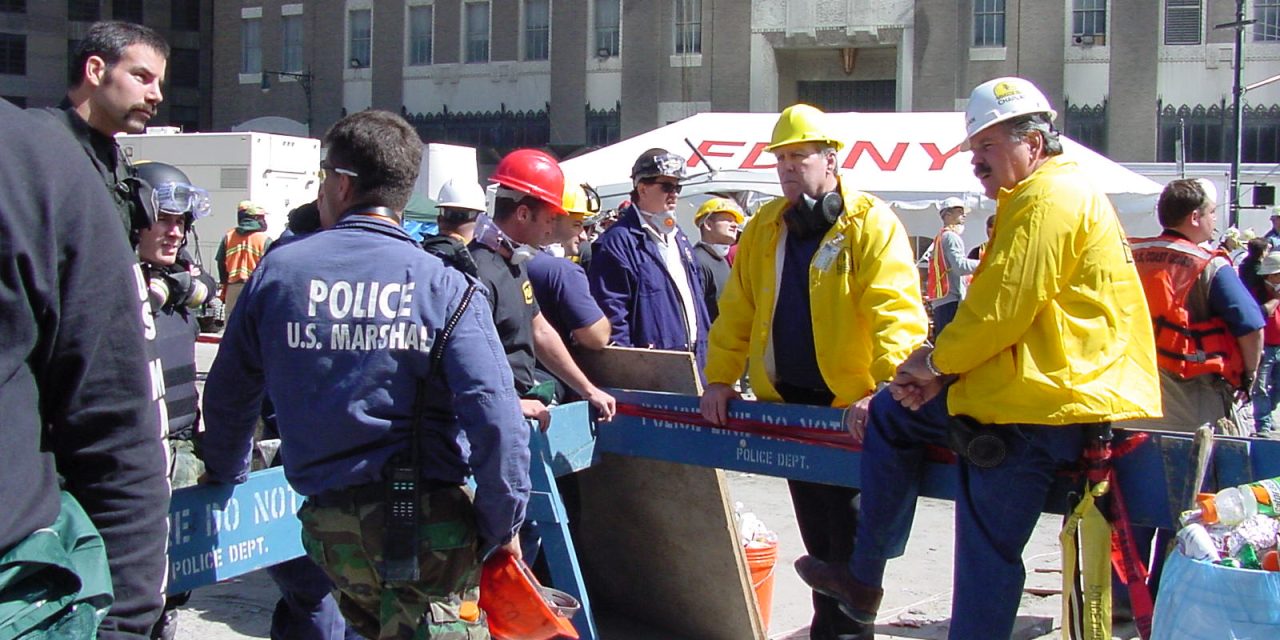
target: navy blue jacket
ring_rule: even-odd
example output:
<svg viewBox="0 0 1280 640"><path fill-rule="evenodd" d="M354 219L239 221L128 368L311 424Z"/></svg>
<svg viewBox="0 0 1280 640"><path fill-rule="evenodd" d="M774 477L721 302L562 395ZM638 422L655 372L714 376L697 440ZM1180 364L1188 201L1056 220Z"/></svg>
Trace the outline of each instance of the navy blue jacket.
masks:
<svg viewBox="0 0 1280 640"><path fill-rule="evenodd" d="M426 252L399 227L371 215L348 215L332 228L274 247L253 273L230 319L205 386L204 462L212 481L241 482L247 478L253 431L265 391L275 406L286 476L296 491L306 496L381 480L385 461L408 445L418 381L427 375L429 350L470 283L466 277ZM484 295L475 294L444 351L441 370L427 379L425 423L429 432L421 444L423 478L461 484L472 474L476 480L475 499L480 535L491 544L508 542L522 522L529 489L529 426L522 418L510 370Z"/></svg>
<svg viewBox="0 0 1280 640"><path fill-rule="evenodd" d="M621 346L687 351L695 352L700 372L705 362L709 320L704 298L701 270L692 252L692 245L679 227L673 233L680 250L697 317L697 339L690 345L683 306L672 279L666 268L661 247L644 227L636 207L632 205L624 211L620 220L606 231L594 244L589 276L590 289L612 326L612 342Z"/></svg>
<svg viewBox="0 0 1280 640"><path fill-rule="evenodd" d="M162 608L161 586L165 576L169 492L159 414L146 361L149 346L143 334L155 330L141 303L146 297L136 256L130 251L113 203L100 178L76 144L47 117L28 115L0 98L0 138L5 146L0 162L0 554L33 531L52 524L59 511L59 476L95 523L106 546L116 600L97 635L104 640L145 639Z"/></svg>

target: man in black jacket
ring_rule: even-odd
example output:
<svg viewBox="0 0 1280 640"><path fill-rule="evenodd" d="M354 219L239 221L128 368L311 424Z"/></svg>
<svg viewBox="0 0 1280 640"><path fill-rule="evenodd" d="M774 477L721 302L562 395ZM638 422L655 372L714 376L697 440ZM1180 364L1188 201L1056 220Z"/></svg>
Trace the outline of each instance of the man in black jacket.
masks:
<svg viewBox="0 0 1280 640"><path fill-rule="evenodd" d="M94 23L81 41L73 60L76 75L66 97L58 107L34 111L47 115L60 124L79 145L96 170L110 195L126 232L133 228L145 227L144 213L134 197L134 188L128 179L136 175L113 137L120 133L142 133L163 99L161 88L166 72L169 46L157 32L148 27L131 23L111 21Z"/></svg>
<svg viewBox="0 0 1280 640"><path fill-rule="evenodd" d="M146 295L136 261L120 232L109 201L86 164L65 161L79 151L46 120L26 114L0 99L0 137L7 146L0 163L0 272L13 276L0 278L0 435L0 539L0 555L6 554L36 531L64 521L70 512L65 499L60 509L59 484L87 513L104 540L115 602L99 627L99 638L115 640L144 638L159 614L166 563L165 552L169 495L155 382L150 381L144 353L154 326L142 303ZM0 590L0 607L12 594Z"/></svg>

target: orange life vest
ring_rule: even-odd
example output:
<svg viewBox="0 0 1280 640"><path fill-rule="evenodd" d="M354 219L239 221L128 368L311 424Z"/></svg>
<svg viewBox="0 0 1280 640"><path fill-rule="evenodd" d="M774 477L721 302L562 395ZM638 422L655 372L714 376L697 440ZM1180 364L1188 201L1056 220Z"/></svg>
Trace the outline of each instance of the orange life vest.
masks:
<svg viewBox="0 0 1280 640"><path fill-rule="evenodd" d="M248 234L244 234L233 228L225 237L224 265L226 270L228 283L246 282L256 268L264 253L268 236L265 232L255 232Z"/></svg>
<svg viewBox="0 0 1280 640"><path fill-rule="evenodd" d="M1214 258L1222 258L1227 266L1231 263L1223 252L1207 250L1184 238L1166 235L1153 238L1130 239L1135 265L1140 276L1154 325L1158 367L1183 379L1209 374L1220 375L1237 387L1240 383L1244 364L1237 342L1222 319L1208 316L1208 286L1220 265L1213 265ZM1188 297L1205 275L1203 292L1192 303L1196 308L1189 308Z"/></svg>

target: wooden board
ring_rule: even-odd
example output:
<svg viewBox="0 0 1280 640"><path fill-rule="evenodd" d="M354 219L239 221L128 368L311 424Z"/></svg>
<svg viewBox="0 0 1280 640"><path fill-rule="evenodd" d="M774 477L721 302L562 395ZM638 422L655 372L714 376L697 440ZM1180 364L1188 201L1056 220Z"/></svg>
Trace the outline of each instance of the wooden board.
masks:
<svg viewBox="0 0 1280 640"><path fill-rule="evenodd" d="M651 391L660 391L701 396L702 388L694 354L690 352L611 346L598 351L577 348L573 354L576 362L591 381L598 386Z"/></svg>
<svg viewBox="0 0 1280 640"><path fill-rule="evenodd" d="M722 470L683 464L603 454L597 463L581 474L581 512L575 540L587 588L594 605L658 627L673 635L702 640L741 640L745 638L765 638L728 500Z"/></svg>
<svg viewBox="0 0 1280 640"><path fill-rule="evenodd" d="M594 604L685 637L712 640L736 640L765 637L727 495L723 470L664 461L603 454L592 466L579 474L582 507L574 534L585 580ZM693 353L608 346L604 351L576 351L575 358L593 383L601 386L700 395L702 390ZM597 425L601 431L611 428L608 423Z"/></svg>

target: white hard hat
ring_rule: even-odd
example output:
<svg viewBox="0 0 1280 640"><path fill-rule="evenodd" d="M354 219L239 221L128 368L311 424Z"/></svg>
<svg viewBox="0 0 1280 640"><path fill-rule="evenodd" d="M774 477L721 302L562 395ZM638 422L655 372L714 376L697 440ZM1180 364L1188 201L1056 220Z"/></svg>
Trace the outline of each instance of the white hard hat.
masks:
<svg viewBox="0 0 1280 640"><path fill-rule="evenodd" d="M1280 273L1280 252L1273 252L1266 255L1259 264L1257 273L1262 276Z"/></svg>
<svg viewBox="0 0 1280 640"><path fill-rule="evenodd" d="M962 198L953 196L945 199L939 204L939 212L954 208L962 208L967 213L971 211L971 209Z"/></svg>
<svg viewBox="0 0 1280 640"><path fill-rule="evenodd" d="M436 199L438 208L455 208L483 212L487 209L485 193L482 187L476 182L454 179L450 179L442 187Z"/></svg>
<svg viewBox="0 0 1280 640"><path fill-rule="evenodd" d="M962 151L969 151L969 140L978 133L993 125L1015 117L1037 113L1046 113L1051 121L1057 117L1056 111L1052 109L1049 102L1042 92L1032 82L1016 77L1004 77L990 80L976 87L971 93L966 110L966 137L961 146Z"/></svg>

